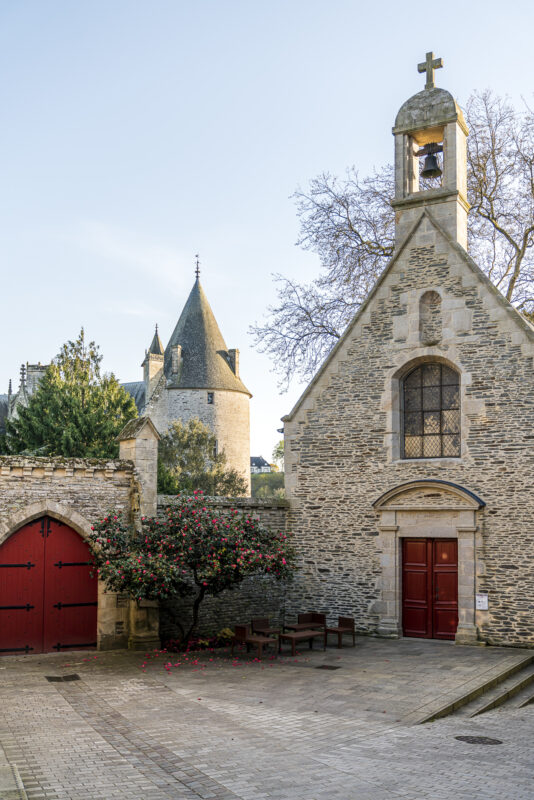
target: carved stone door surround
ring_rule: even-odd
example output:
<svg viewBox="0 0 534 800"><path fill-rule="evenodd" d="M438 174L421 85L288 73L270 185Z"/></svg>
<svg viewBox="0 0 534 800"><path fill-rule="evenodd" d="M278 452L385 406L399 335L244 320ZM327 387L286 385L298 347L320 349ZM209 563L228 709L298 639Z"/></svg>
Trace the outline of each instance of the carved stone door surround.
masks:
<svg viewBox="0 0 534 800"><path fill-rule="evenodd" d="M378 528L380 532L381 567L380 589L381 597L378 631L380 635L395 638L402 635L402 554L401 541L403 537L442 538L458 538L458 609L459 621L455 641L459 644L476 644L478 640L475 612L476 576L476 535L478 528L478 516L485 503L469 490L455 484L440 480L419 480L399 485L383 494L373 505L378 515Z"/></svg>

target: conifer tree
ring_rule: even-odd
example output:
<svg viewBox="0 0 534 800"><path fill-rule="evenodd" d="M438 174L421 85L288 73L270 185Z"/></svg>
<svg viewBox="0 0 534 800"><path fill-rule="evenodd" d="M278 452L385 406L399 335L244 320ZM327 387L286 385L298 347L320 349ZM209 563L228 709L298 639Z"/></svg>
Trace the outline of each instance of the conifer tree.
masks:
<svg viewBox="0 0 534 800"><path fill-rule="evenodd" d="M68 341L46 371L35 392L30 395L26 405L18 404L17 416L6 423L6 441L9 452L72 457L114 458L118 456L117 436L127 421L136 416L137 412L133 398L122 388L113 374L102 374L100 368L102 356L94 342L86 343L83 327L76 341Z"/></svg>

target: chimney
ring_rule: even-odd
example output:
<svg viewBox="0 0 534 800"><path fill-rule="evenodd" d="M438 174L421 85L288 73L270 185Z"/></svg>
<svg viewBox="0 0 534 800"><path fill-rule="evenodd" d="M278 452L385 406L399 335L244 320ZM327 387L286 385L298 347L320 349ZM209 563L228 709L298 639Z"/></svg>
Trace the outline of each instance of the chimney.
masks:
<svg viewBox="0 0 534 800"><path fill-rule="evenodd" d="M172 346L171 351L171 373L174 378L178 378L180 372L182 359L182 346L178 344Z"/></svg>
<svg viewBox="0 0 534 800"><path fill-rule="evenodd" d="M228 352L230 363L231 368L237 378L239 378L239 349L229 349Z"/></svg>

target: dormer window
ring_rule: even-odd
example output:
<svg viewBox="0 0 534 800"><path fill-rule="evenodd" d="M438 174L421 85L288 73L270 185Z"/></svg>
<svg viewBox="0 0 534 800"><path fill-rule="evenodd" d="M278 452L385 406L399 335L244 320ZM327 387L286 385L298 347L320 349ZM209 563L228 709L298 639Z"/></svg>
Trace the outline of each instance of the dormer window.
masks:
<svg viewBox="0 0 534 800"><path fill-rule="evenodd" d="M207 392L207 403L210 404L214 404L214 392Z"/></svg>
<svg viewBox="0 0 534 800"><path fill-rule="evenodd" d="M455 370L441 363L429 363L421 365L409 373L403 381L403 459L429 458L460 457L460 396L459 375Z"/></svg>

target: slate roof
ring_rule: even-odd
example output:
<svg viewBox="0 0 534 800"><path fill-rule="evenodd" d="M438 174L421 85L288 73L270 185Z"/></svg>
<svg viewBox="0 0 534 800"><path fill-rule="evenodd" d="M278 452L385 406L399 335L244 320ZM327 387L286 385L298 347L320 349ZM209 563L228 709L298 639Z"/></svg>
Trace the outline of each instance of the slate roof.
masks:
<svg viewBox="0 0 534 800"><path fill-rule="evenodd" d="M261 456L257 457L250 457L250 463L251 467L261 468L263 467L270 466L269 462L268 462Z"/></svg>
<svg viewBox="0 0 534 800"><path fill-rule="evenodd" d="M121 383L122 388L132 396L136 404L139 415L141 415L144 409L146 401L145 394L145 384L143 380L138 382Z"/></svg>
<svg viewBox="0 0 534 800"><path fill-rule="evenodd" d="M148 352L152 354L159 355L163 355L164 351L163 347L158 331L158 326L156 325L154 336Z"/></svg>
<svg viewBox="0 0 534 800"><path fill-rule="evenodd" d="M179 380L172 383L172 388L219 389L250 393L241 380L232 372L227 348L209 303L197 277L195 283L164 353L164 374L169 380L172 375L172 363L171 348L178 343L182 348L182 365Z"/></svg>

